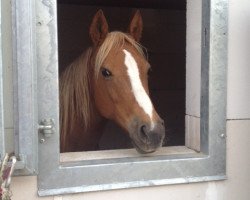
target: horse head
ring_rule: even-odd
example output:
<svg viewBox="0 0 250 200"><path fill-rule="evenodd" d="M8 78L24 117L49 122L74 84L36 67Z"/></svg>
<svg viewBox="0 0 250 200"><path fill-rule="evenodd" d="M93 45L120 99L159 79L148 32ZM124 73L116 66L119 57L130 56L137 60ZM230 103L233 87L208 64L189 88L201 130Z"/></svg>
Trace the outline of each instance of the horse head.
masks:
<svg viewBox="0 0 250 200"><path fill-rule="evenodd" d="M136 149L141 153L145 153L154 152L157 148L161 147L164 139L165 133L164 123L157 113L153 105L149 96L148 79L148 72L150 69L150 65L146 59L139 43L141 37L143 25L141 15L139 11L136 12L131 21L128 30L128 34L117 32L109 32L107 22L103 13L100 9L94 17L90 29L90 34L93 44L93 51L92 62L94 67L93 78L91 84L93 88L93 94L96 108L100 115L107 119L113 120L125 130L129 135Z"/></svg>

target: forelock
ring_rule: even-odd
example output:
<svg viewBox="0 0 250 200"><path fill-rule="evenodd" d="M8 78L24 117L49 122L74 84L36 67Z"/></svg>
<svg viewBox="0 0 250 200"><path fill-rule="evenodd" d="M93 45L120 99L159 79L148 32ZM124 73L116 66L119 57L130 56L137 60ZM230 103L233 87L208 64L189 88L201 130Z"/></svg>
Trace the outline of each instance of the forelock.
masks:
<svg viewBox="0 0 250 200"><path fill-rule="evenodd" d="M125 42L131 45L136 48L136 49L145 59L145 55L143 51L144 47L138 43L130 36L126 34L121 32L116 31L114 32L109 32L103 43L100 47L97 53L95 61L95 74L97 78L102 64L108 55L112 48L113 49L120 49L124 46Z"/></svg>

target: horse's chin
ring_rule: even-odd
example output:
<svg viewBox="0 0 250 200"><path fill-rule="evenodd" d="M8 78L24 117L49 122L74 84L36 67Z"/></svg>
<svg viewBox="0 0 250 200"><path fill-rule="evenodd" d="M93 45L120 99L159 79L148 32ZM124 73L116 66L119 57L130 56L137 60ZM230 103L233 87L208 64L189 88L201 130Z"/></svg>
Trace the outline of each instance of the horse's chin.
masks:
<svg viewBox="0 0 250 200"><path fill-rule="evenodd" d="M149 145L140 144L139 146L136 142L132 141L133 145L137 151L138 153L143 154L147 154L155 152L155 151L161 147L161 145L158 146L160 147L152 147L154 148L147 146Z"/></svg>

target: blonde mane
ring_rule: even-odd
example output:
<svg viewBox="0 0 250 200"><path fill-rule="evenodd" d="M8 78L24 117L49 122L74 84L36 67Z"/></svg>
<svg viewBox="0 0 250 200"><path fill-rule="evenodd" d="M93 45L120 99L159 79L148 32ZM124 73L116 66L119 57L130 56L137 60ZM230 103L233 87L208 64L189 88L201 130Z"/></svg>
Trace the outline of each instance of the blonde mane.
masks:
<svg viewBox="0 0 250 200"><path fill-rule="evenodd" d="M67 67L61 75L59 84L60 92L60 123L61 145L65 146L67 135L71 133L74 127L74 123L81 121L83 124L84 131L87 131L91 122L92 112L92 104L89 93L90 93L90 75L89 68L91 56L93 52L93 48L89 48L86 52L81 55L71 64ZM95 62L95 78L97 79L102 64L108 55L112 48L120 49L126 42L134 47L135 47L140 54L145 57L143 51L142 46L138 43L130 36L124 33L120 32L110 32L107 36L100 47L96 55Z"/></svg>

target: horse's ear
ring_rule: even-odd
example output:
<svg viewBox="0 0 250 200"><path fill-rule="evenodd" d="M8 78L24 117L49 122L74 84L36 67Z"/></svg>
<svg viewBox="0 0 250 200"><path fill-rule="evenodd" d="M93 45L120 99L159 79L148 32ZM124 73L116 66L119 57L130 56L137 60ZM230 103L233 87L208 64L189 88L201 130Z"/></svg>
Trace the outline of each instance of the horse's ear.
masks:
<svg viewBox="0 0 250 200"><path fill-rule="evenodd" d="M134 15L130 23L128 31L131 36L132 36L138 43L141 38L143 27L143 23L141 14L139 10L137 10Z"/></svg>
<svg viewBox="0 0 250 200"><path fill-rule="evenodd" d="M105 17L102 10L99 10L95 15L92 21L89 32L91 38L94 44L95 45L99 45L103 42L106 37L108 33L108 25Z"/></svg>

